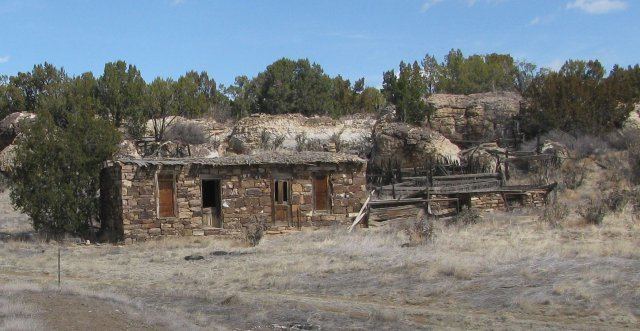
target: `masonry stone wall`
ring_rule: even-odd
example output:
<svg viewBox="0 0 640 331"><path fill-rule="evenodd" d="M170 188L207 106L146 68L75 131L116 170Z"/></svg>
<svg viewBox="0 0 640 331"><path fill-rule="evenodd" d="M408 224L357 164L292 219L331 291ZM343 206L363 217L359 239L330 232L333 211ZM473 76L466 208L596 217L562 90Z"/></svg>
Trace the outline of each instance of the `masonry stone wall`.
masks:
<svg viewBox="0 0 640 331"><path fill-rule="evenodd" d="M239 233L246 224L260 220L273 227L272 182L276 179L290 180L291 186L292 221L301 226L320 226L338 223L348 223L353 213L357 212L366 198L366 188L365 165L293 166L282 168L255 165L215 167L205 165L149 166L142 167L132 164L116 164L103 170L104 180L101 184L104 191L112 193L108 203L103 204L104 214L107 219L104 224L114 224L110 229L116 232L116 237L127 242L144 240L160 236L180 236L231 235ZM201 179L219 179L221 187L223 229L203 226ZM157 172L175 173L176 217L158 218L158 195L156 177ZM329 179L331 211L315 211L313 205L313 195L312 178L316 173L326 173Z"/></svg>
<svg viewBox="0 0 640 331"><path fill-rule="evenodd" d="M506 210L510 207L516 206L509 206L505 200L506 194L498 192L480 192L478 193L470 193L470 207L483 211ZM541 207L545 205L548 193L545 191L534 190L516 194L513 194L522 200L518 207ZM436 215L447 215L455 213L456 209L465 203L461 200L459 204L454 201L439 201L431 203L431 212ZM454 198L459 197L456 195L433 195L430 197L434 199L441 198Z"/></svg>

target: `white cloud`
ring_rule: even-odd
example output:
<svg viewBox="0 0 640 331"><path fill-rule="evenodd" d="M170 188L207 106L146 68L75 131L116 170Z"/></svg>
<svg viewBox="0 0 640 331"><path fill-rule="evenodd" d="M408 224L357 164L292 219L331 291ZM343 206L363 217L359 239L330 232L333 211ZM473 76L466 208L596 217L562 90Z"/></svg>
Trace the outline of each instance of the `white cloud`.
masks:
<svg viewBox="0 0 640 331"><path fill-rule="evenodd" d="M171 0L171 5L175 6L180 5L186 2L186 0Z"/></svg>
<svg viewBox="0 0 640 331"><path fill-rule="evenodd" d="M6 55L8 56L4 56L0 57L0 64L8 62L10 60L10 56Z"/></svg>
<svg viewBox="0 0 640 331"><path fill-rule="evenodd" d="M555 71L559 71L562 67L564 64L566 62L560 59L553 59L546 67L548 68Z"/></svg>
<svg viewBox="0 0 640 331"><path fill-rule="evenodd" d="M532 19L529 23L530 26L534 26L540 24L541 20L541 18L540 17L536 17Z"/></svg>
<svg viewBox="0 0 640 331"><path fill-rule="evenodd" d="M425 1L421 7L421 12L425 12L427 11L435 5L443 1L444 0L427 0L426 3Z"/></svg>
<svg viewBox="0 0 640 331"><path fill-rule="evenodd" d="M603 14L614 11L621 10L625 10L629 7L626 1L618 0L576 0L568 3L566 7L569 9L578 9L583 11L589 14Z"/></svg>
<svg viewBox="0 0 640 331"><path fill-rule="evenodd" d="M421 12L424 12L423 13L427 11L439 3L443 2L445 0L426 0L421 7ZM459 0L460 2L464 2L470 7L472 7L480 1L478 0ZM484 0L482 1L488 4L498 4L508 0Z"/></svg>

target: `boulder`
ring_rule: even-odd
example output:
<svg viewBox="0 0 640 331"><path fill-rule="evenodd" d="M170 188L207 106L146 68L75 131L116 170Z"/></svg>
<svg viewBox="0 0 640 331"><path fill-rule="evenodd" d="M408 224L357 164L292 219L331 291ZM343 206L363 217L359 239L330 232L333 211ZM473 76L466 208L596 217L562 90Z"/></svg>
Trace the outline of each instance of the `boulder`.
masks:
<svg viewBox="0 0 640 331"><path fill-rule="evenodd" d="M452 143L440 133L427 128L409 125L404 123L381 121L375 125L373 133L373 149L371 155L371 161L379 165L392 159L392 162L399 162L402 167L424 167L427 159L431 158L435 162L443 164L458 164L460 160L458 154L460 151L459 147Z"/></svg>
<svg viewBox="0 0 640 331"><path fill-rule="evenodd" d="M430 119L426 120L425 125L436 130L455 143L465 145L464 140L479 141L493 140L501 135L510 136L512 128L512 118L519 113L522 98L519 93L509 92L495 92L466 95L432 94L426 101L435 110Z"/></svg>
<svg viewBox="0 0 640 331"><path fill-rule="evenodd" d="M141 158L141 156L136 147L135 143L131 140L124 140L119 144L118 149L116 153L116 157L119 158L130 158L137 159Z"/></svg>
<svg viewBox="0 0 640 331"><path fill-rule="evenodd" d="M469 149L463 150L460 154L462 161L472 172L481 173L494 173L498 171L498 155L505 155L506 151L504 148L500 148L496 143L484 143Z"/></svg>
<svg viewBox="0 0 640 331"><path fill-rule="evenodd" d="M635 105L634 110L631 112L626 120L623 125L623 129L628 130L640 130L640 103Z"/></svg>
<svg viewBox="0 0 640 331"><path fill-rule="evenodd" d="M13 145L13 144L6 147L2 150L0 152L0 172L7 174L10 173L14 166L15 152L16 145Z"/></svg>

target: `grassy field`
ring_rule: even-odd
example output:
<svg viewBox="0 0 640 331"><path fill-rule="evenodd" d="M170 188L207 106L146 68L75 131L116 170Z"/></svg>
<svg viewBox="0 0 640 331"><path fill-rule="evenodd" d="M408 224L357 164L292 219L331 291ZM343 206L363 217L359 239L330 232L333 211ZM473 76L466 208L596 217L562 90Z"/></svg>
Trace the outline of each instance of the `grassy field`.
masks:
<svg viewBox="0 0 640 331"><path fill-rule="evenodd" d="M0 243L0 303L6 303L0 311L0 328L24 325L27 330L44 325L57 327L42 295L65 303L69 310L81 309L105 312L116 321L124 321L134 328L165 329L394 329L591 329L640 328L640 222L629 206L622 212L608 214L601 225L589 225L575 211L587 204L596 181L593 177L580 190L563 192L560 199L571 205L572 214L555 228L539 220L540 211L525 210L511 213L485 213L480 223L466 226L445 226L443 221L435 221L435 238L426 244L413 247L400 247L409 240L401 225L371 230L360 229L350 235L343 227L266 237L257 247L247 247L243 243L205 238L167 239L125 246L103 245L66 245L62 247L62 288L57 290L57 244L11 240ZM90 318L92 314L76 314L69 327ZM184 257L193 254L203 255L204 260L186 261Z"/></svg>

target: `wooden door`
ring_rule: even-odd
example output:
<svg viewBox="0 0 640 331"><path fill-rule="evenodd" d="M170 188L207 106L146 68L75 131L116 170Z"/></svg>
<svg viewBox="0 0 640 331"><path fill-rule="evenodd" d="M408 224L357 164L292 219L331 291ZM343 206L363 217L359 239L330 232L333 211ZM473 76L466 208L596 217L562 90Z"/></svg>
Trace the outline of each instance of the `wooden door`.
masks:
<svg viewBox="0 0 640 331"><path fill-rule="evenodd" d="M322 210L322 211L330 209L329 198L329 192L328 177L325 175L316 175L313 180L314 207L315 210Z"/></svg>
<svg viewBox="0 0 640 331"><path fill-rule="evenodd" d="M289 226L291 218L290 193L290 182L285 180L275 180L273 184L273 208L274 224L280 226Z"/></svg>
<svg viewBox="0 0 640 331"><path fill-rule="evenodd" d="M158 175L158 211L160 217L175 217L175 212L174 187L173 175Z"/></svg>

